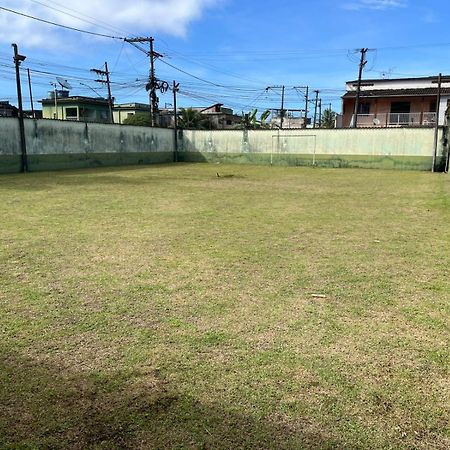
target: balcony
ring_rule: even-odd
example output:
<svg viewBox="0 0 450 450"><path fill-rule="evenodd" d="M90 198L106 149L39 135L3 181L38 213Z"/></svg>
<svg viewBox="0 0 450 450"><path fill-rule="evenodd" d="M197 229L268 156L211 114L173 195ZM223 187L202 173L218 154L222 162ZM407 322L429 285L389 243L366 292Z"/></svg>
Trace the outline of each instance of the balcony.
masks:
<svg viewBox="0 0 450 450"><path fill-rule="evenodd" d="M425 112L423 113L392 113L370 114L358 114L357 128L372 127L401 127L434 126L436 123L436 112ZM353 124L353 117L352 122Z"/></svg>

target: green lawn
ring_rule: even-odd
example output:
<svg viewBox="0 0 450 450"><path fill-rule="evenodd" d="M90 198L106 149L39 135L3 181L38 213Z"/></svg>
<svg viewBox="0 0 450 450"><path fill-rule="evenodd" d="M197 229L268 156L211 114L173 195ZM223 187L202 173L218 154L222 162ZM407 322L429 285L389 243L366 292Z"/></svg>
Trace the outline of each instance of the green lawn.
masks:
<svg viewBox="0 0 450 450"><path fill-rule="evenodd" d="M449 449L450 443L449 315L450 311L450 177L442 174L390 171L179 164L162 166L0 176L0 448L207 449L385 449Z"/></svg>

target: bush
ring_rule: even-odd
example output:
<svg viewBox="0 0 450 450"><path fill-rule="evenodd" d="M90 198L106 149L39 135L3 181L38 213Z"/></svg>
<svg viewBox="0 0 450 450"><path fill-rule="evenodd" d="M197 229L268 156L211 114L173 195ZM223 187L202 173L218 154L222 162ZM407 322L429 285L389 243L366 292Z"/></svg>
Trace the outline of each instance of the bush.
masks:
<svg viewBox="0 0 450 450"><path fill-rule="evenodd" d="M123 124L127 125L140 126L151 126L151 119L150 114L139 113L134 115L133 115L126 118L123 122Z"/></svg>

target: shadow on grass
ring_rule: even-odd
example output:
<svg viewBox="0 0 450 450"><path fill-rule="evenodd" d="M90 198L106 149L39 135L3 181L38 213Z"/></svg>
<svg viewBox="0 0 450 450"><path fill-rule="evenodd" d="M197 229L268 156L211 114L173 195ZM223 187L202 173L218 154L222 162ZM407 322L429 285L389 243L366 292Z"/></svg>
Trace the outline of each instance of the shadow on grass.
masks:
<svg viewBox="0 0 450 450"><path fill-rule="evenodd" d="M190 179L196 179L199 177L188 177L175 172L172 175L159 173L161 168L171 168L189 165L189 163L177 163L176 165L170 164L157 164L137 166L105 167L55 171L53 172L35 172L27 174L8 174L0 176L0 189L7 190L31 192L47 191L64 186L86 187L113 186L131 186L142 187L146 184L155 183L159 185L162 181L167 182L171 180ZM159 169L154 171L151 169Z"/></svg>
<svg viewBox="0 0 450 450"><path fill-rule="evenodd" d="M154 370L104 374L76 372L68 373L57 368L9 353L3 354L0 360L0 405L0 448L63 448L78 449L95 448L116 449L141 448L162 449L175 448L222 449L253 448L257 449L288 448L335 448L340 446L334 441L326 440L319 434L313 433L307 426L295 428L272 420L241 415L216 405L202 403L193 398L180 394Z"/></svg>

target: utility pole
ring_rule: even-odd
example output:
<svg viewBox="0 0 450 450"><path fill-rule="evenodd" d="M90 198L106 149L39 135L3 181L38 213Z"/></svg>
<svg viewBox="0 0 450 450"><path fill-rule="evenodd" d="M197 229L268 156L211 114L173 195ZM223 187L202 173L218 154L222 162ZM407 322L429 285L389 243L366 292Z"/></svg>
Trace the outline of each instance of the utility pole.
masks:
<svg viewBox="0 0 450 450"><path fill-rule="evenodd" d="M358 78L356 95L354 113L353 127L356 128L357 124L360 100L361 84L363 70L366 64L367 64L366 55L369 49L367 48L362 48L360 51L361 55Z"/></svg>
<svg viewBox="0 0 450 450"><path fill-rule="evenodd" d="M149 84L150 82L149 90L151 110L151 124L154 128L156 124L156 115L158 111L158 104L159 100L156 94L156 90L155 86L156 84L155 69L155 58L154 43L154 39L152 36L150 39L150 61Z"/></svg>
<svg viewBox="0 0 450 450"><path fill-rule="evenodd" d="M27 68L28 82L29 87L30 101L32 114L32 118L35 119L35 115L33 101L32 88L31 81L30 70L31 69Z"/></svg>
<svg viewBox="0 0 450 450"><path fill-rule="evenodd" d="M173 97L174 119L174 161L178 163L178 126L177 105L177 93L179 90L179 83L177 83L174 79L172 88L173 92Z"/></svg>
<svg viewBox="0 0 450 450"><path fill-rule="evenodd" d="M321 127L322 121L322 99L319 99L319 128Z"/></svg>
<svg viewBox="0 0 450 450"><path fill-rule="evenodd" d="M437 153L438 141L439 125L440 107L442 87L442 74L441 72L438 76L438 90L437 94L436 115L436 119L434 137L433 155L432 162L432 167L431 171L434 172L435 170L436 159Z"/></svg>
<svg viewBox="0 0 450 450"><path fill-rule="evenodd" d="M266 88L266 92L267 91L270 89L280 89L282 90L281 99L280 121L280 129L283 129L283 125L285 112L284 108L285 88L285 86L284 85L280 86L279 85L277 86L270 86Z"/></svg>
<svg viewBox="0 0 450 450"><path fill-rule="evenodd" d="M108 103L109 109L110 123L112 124L114 123L113 108L113 98L111 93L110 78L110 71L109 73L107 62L105 62L105 70L97 69L91 69L91 72L93 72L100 76L105 77L105 81L104 79L100 79L94 80L99 83L105 84L107 85L108 95Z"/></svg>
<svg viewBox="0 0 450 450"><path fill-rule="evenodd" d="M315 98L315 108L314 113L313 128L316 128L317 118L318 100L319 93L320 91L318 90L316 90L314 91L316 95Z"/></svg>
<svg viewBox="0 0 450 450"><path fill-rule="evenodd" d="M23 113L22 94L21 90L20 71L20 65L26 58L25 56L18 53L18 49L17 44L13 43L12 45L14 52L14 58L16 77L17 90L18 102L18 110L19 129L20 135L21 157L21 171L24 173L28 172L28 166L25 133Z"/></svg>
<svg viewBox="0 0 450 450"><path fill-rule="evenodd" d="M304 128L307 128L308 116L308 107L309 97L309 86L306 86L305 103L305 111L304 124Z"/></svg>
<svg viewBox="0 0 450 450"><path fill-rule="evenodd" d="M54 89L53 88L54 94L54 103L55 111L54 116L53 118L57 120L58 118L57 100L58 91L57 90L57 83L53 82L49 83L52 85Z"/></svg>
<svg viewBox="0 0 450 450"><path fill-rule="evenodd" d="M151 125L152 127L156 126L156 118L158 111L158 106L159 100L155 92L159 89L163 92L167 91L169 85L165 82L160 83L155 74L155 60L164 56L154 50L154 37L139 37L135 38L125 38L124 41L130 43L143 52L143 48L136 44L148 42L150 47L149 53L144 50L150 60L149 81L146 88L149 93L149 98L151 117Z"/></svg>
<svg viewBox="0 0 450 450"><path fill-rule="evenodd" d="M293 89L297 91L297 92L302 94L305 98L304 116L302 127L303 128L307 128L308 116L308 112L309 92L309 86L294 86ZM303 90L301 91L299 92L299 89ZM304 92L302 91L304 90L306 91Z"/></svg>

